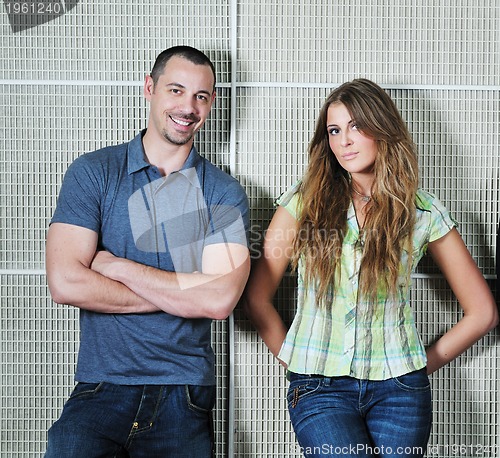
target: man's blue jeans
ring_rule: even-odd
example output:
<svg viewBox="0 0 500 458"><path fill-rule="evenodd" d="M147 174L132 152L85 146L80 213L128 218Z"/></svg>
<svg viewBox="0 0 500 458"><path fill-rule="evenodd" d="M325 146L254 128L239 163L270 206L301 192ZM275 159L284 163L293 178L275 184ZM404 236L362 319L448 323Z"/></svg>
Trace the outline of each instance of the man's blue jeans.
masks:
<svg viewBox="0 0 500 458"><path fill-rule="evenodd" d="M287 397L290 416L302 452L307 458L346 457L365 458L369 457L398 458L415 458L424 456L430 434L432 419L431 390L426 371L422 369L403 376L382 381L359 380L351 377L325 377L290 373L290 383Z"/></svg>
<svg viewBox="0 0 500 458"><path fill-rule="evenodd" d="M142 458L166 457L179 458L209 458L213 456L213 433L212 410L215 400L215 386L164 385L127 386L104 383L79 383L66 403L60 417L48 431L48 447L44 458L96 458L119 457Z"/></svg>

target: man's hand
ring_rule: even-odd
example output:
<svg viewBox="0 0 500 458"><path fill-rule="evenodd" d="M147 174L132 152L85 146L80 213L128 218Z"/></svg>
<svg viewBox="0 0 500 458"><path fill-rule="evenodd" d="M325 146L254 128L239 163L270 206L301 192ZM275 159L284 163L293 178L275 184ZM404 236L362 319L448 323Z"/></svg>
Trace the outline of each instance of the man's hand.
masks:
<svg viewBox="0 0 500 458"><path fill-rule="evenodd" d="M97 251L91 263L90 268L94 271L106 277L113 279L112 268L117 260L120 259L115 256L109 252L104 250L102 251Z"/></svg>

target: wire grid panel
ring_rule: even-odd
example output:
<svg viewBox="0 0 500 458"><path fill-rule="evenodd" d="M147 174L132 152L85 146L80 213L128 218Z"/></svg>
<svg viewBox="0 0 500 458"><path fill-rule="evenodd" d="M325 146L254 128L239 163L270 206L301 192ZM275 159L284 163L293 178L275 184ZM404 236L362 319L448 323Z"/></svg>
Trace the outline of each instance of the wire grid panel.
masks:
<svg viewBox="0 0 500 458"><path fill-rule="evenodd" d="M267 227L273 212L273 204L276 198L301 178L307 161L307 145L314 129L315 117L325 93L325 89L283 88L263 88L238 88L236 147L236 176L246 189L249 198L251 213L251 247L253 255L257 252L262 238L262 233Z"/></svg>
<svg viewBox="0 0 500 458"><path fill-rule="evenodd" d="M433 393L433 427L428 449L428 457L450 458L457 456L472 457L481 456L490 457L499 456L500 450L500 396L498 374L500 369L499 333L498 327L457 359L430 376ZM414 282L411 299L415 311L417 326L426 345L431 343L462 317L462 311L443 278L416 278Z"/></svg>
<svg viewBox="0 0 500 458"><path fill-rule="evenodd" d="M0 121L4 130L0 140L0 194L2 198L0 209L0 242L1 250L0 269L42 269L44 264L45 235L55 205L59 187L68 165L76 156L105 146L130 141L146 124L146 105L139 86L52 86L6 85L0 87ZM209 159L225 170L229 169L228 89L221 88L213 112L196 140L200 150Z"/></svg>
<svg viewBox="0 0 500 458"><path fill-rule="evenodd" d="M213 412L215 443L215 453L216 458L224 458L227 456L228 444L229 418L228 412L229 400L229 376L228 372L229 350L228 344L229 340L228 335L228 321L212 321L212 346L215 353L216 387L216 403Z"/></svg>
<svg viewBox="0 0 500 458"><path fill-rule="evenodd" d="M239 308L235 314L235 342L234 346L236 374L235 381L235 457L241 458L248 457L285 457L289 458L302 456L289 419L286 401L288 383L285 371L265 346L246 319ZM296 292L294 275L285 275L275 298L275 306L287 324L291 324L295 307Z"/></svg>
<svg viewBox="0 0 500 458"><path fill-rule="evenodd" d="M0 458L39 457L45 452L47 430L57 418L74 385L73 381L79 344L78 310L72 307L54 304L49 296L45 275L28 274L24 275L1 275L0 342ZM217 397L214 412L214 421L216 444L216 457L221 458L226 457L228 422L227 416L228 394L228 381L227 366L228 352L227 321L214 321L212 327L212 343L216 356Z"/></svg>
<svg viewBox="0 0 500 458"><path fill-rule="evenodd" d="M421 85L498 85L500 72L500 34L498 24L500 17L500 4L489 0L442 0L438 2L431 0L355 0L283 1L256 0L240 2L238 13L239 81L314 83L341 82L356 76L367 76L381 83L391 83Z"/></svg>
<svg viewBox="0 0 500 458"><path fill-rule="evenodd" d="M230 0L215 1L195 0L188 2L173 0L95 2L88 0L81 0L71 11L48 23L13 34L9 26L7 14L0 14L0 37L2 44L2 58L0 62L0 79L53 80L94 81L141 81L149 72L157 54L168 47L179 44L187 44L204 50L215 62L220 82L227 82L231 72L229 50L230 27Z"/></svg>
<svg viewBox="0 0 500 458"><path fill-rule="evenodd" d="M68 396L72 386L79 332L76 310L65 306L56 306L49 298L44 275L1 275L0 344L1 357L0 412L1 425L0 440L0 456L4 458L27 457L39 457L45 449L47 430L58 415L64 399Z"/></svg>

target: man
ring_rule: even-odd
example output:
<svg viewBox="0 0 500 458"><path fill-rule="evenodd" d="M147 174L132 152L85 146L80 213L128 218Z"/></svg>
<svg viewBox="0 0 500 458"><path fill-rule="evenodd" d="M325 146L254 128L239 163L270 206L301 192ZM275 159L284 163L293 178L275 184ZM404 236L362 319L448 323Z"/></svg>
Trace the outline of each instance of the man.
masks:
<svg viewBox="0 0 500 458"><path fill-rule="evenodd" d="M233 310L242 292L249 273L249 254L247 246L248 208L246 195L237 181L200 156L193 145L194 136L206 120L215 97L215 73L213 65L203 53L191 47L177 46L164 51L158 56L151 73L145 80L144 95L151 107L147 128L128 143L99 150L77 158L67 171L47 236L46 265L49 288L54 301L80 308L80 347L75 378L78 383L59 418L49 430L46 457L190 457L209 457L214 452L211 415L215 394L214 358L210 343L211 319L225 319Z"/></svg>

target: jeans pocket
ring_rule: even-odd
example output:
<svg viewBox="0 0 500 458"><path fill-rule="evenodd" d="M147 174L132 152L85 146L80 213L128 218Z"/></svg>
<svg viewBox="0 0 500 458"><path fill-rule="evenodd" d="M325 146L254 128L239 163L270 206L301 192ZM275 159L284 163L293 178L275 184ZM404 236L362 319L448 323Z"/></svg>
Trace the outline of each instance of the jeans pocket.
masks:
<svg viewBox="0 0 500 458"><path fill-rule="evenodd" d="M206 414L212 410L215 404L215 386L207 386L189 385L185 385L185 392L189 409L198 412Z"/></svg>
<svg viewBox="0 0 500 458"><path fill-rule="evenodd" d="M289 408L295 408L299 401L312 395L320 390L321 386L321 379L317 378L308 377L301 379L296 379L290 383L287 395L287 399Z"/></svg>
<svg viewBox="0 0 500 458"><path fill-rule="evenodd" d="M430 383L425 368L420 370L419 370L393 378L394 383L400 388L406 391L430 391Z"/></svg>
<svg viewBox="0 0 500 458"><path fill-rule="evenodd" d="M96 383L92 383L78 382L70 395L69 399L74 399L86 396L91 396L95 394L100 390L104 383L105 382Z"/></svg>

